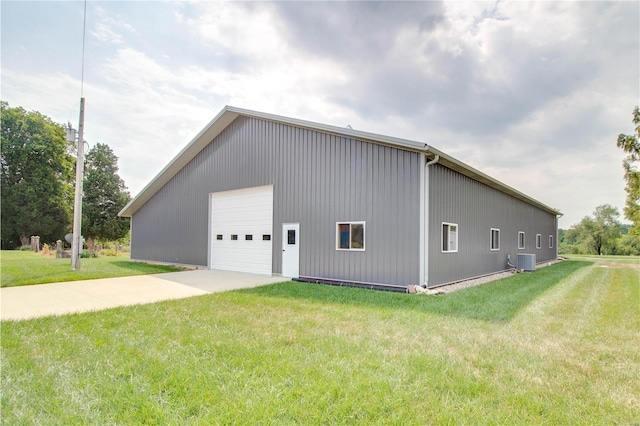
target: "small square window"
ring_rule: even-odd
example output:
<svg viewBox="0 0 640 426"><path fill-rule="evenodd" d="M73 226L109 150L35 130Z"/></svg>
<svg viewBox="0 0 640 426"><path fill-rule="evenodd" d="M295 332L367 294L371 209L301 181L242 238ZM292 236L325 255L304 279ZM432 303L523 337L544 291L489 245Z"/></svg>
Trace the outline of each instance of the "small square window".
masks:
<svg viewBox="0 0 640 426"><path fill-rule="evenodd" d="M458 225L453 223L442 223L442 252L449 253L454 253L458 251Z"/></svg>
<svg viewBox="0 0 640 426"><path fill-rule="evenodd" d="M490 250L495 251L500 250L500 230L495 228L491 228L490 233Z"/></svg>
<svg viewBox="0 0 640 426"><path fill-rule="evenodd" d="M536 237L536 247L537 249L541 249L541 234L537 234Z"/></svg>
<svg viewBox="0 0 640 426"><path fill-rule="evenodd" d="M245 240L248 241L254 240L253 239L253 235L252 235L248 234L250 235L245 235Z"/></svg>
<svg viewBox="0 0 640 426"><path fill-rule="evenodd" d="M518 234L518 249L525 249L525 232L521 231L519 231Z"/></svg>
<svg viewBox="0 0 640 426"><path fill-rule="evenodd" d="M262 236L262 240L265 241L270 241L271 239L271 235L269 234L263 234Z"/></svg>
<svg viewBox="0 0 640 426"><path fill-rule="evenodd" d="M216 239L219 240L223 240L223 235L221 234L217 234Z"/></svg>
<svg viewBox="0 0 640 426"><path fill-rule="evenodd" d="M365 222L344 222L340 223L336 223L336 250L365 250Z"/></svg>
<svg viewBox="0 0 640 426"><path fill-rule="evenodd" d="M238 235L236 234L232 234L231 236L231 240L238 240Z"/></svg>

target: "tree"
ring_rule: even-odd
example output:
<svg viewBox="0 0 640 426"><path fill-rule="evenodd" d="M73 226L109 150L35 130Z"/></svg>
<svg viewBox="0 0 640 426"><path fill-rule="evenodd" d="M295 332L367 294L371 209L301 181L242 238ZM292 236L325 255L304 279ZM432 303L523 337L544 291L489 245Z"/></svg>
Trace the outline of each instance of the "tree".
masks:
<svg viewBox="0 0 640 426"><path fill-rule="evenodd" d="M86 158L86 169L84 182L83 219L82 225L83 229L83 234L87 239L88 244L92 249L93 241L98 240L117 240L125 236L129 229L129 218L118 218L118 213L131 199L124 182L118 174L118 158L108 145L98 143L88 151Z"/></svg>
<svg viewBox="0 0 640 426"><path fill-rule="evenodd" d="M616 240L620 235L620 224L618 221L619 213L617 209L609 204L598 206L594 212L592 217L586 217L579 223L583 226L582 237L584 243L598 255L605 254L612 254L612 249L615 245Z"/></svg>
<svg viewBox="0 0 640 426"><path fill-rule="evenodd" d="M635 133L632 135L619 134L617 142L617 146L623 150L627 155L623 161L623 165L625 172L626 185L625 190L627 194L626 202L624 210L625 217L633 222L634 226L631 231L637 235L640 234L640 172L635 168L634 163L640 161L640 112L637 105L633 112L633 122L635 126Z"/></svg>
<svg viewBox="0 0 640 426"><path fill-rule="evenodd" d="M66 141L64 127L36 111L27 112L21 107L10 108L8 102L0 102L1 114L1 142L0 155L1 177L1 221L2 231L1 244L3 248L11 248L29 243L30 236L38 234L43 242L52 242L63 237L70 227L74 188L73 184L74 176L73 172L75 160L70 153L72 145Z"/></svg>

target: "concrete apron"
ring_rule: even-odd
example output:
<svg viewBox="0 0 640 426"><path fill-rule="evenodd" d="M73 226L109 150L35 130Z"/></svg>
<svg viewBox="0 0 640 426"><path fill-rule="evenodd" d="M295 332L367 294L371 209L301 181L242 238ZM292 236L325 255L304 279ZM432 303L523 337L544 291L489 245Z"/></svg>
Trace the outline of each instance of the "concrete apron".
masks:
<svg viewBox="0 0 640 426"><path fill-rule="evenodd" d="M20 320L39 317L100 310L121 306L151 303L171 299L176 299L243 288L250 288L288 280L280 276L265 276L238 272L211 270L188 271L160 274L101 279L4 288L0 288L0 320Z"/></svg>

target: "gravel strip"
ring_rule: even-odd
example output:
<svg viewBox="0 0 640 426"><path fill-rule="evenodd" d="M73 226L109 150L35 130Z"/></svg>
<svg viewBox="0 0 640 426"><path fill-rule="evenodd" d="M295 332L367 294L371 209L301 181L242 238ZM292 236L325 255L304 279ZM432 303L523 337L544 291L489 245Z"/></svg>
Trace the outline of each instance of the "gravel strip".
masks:
<svg viewBox="0 0 640 426"><path fill-rule="evenodd" d="M517 272L514 270L493 274L477 278L458 282L430 289L431 294L448 293L467 288L487 283L504 278L514 275ZM541 263L536 265L536 270L560 262L565 259L558 259L553 261Z"/></svg>

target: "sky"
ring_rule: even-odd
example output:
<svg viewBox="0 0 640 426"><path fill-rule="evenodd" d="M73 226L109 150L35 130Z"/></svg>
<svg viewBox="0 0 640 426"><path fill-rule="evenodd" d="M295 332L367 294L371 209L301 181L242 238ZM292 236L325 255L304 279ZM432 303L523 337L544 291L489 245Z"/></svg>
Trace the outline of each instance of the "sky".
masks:
<svg viewBox="0 0 640 426"><path fill-rule="evenodd" d="M225 105L424 142L564 213L558 226L567 229L605 203L623 210L625 198L621 150L615 144L619 133L633 134L632 111L640 102L640 2L515 2L249 2L87 1L83 68L83 14L86 3L79 1L0 1L0 98L11 105L41 112L57 122L78 126L80 97L85 96L85 140L90 144L107 143L119 158L120 175L135 197Z"/></svg>

